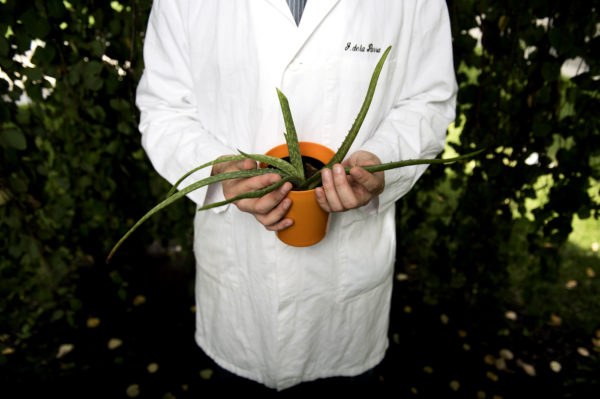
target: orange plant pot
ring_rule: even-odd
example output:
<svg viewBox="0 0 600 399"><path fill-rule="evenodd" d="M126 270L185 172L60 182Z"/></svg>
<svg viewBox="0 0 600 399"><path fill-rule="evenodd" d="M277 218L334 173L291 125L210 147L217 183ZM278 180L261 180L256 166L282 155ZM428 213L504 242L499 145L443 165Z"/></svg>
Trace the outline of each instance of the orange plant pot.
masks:
<svg viewBox="0 0 600 399"><path fill-rule="evenodd" d="M277 237L283 242L291 246L302 247L313 245L322 240L326 236L329 214L321 209L316 199L315 190L309 190L305 191L292 191L286 196L292 200L292 204L285 217L294 220L294 224L290 227L284 230L277 232ZM332 150L319 144L310 142L300 142L300 151L303 156L308 156L317 159L325 164L330 161L334 154ZM286 144L282 144L268 151L266 154L274 157L281 158L289 156L288 150Z"/></svg>

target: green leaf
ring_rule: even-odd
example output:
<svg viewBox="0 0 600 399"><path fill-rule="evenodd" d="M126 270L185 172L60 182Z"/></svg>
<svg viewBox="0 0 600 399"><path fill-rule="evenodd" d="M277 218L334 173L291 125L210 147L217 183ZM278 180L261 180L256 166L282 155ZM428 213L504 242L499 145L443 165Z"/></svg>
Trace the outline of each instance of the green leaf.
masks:
<svg viewBox="0 0 600 399"><path fill-rule="evenodd" d="M113 98L109 100L110 107L116 110L121 111L125 111L129 109L129 102L124 99L120 98Z"/></svg>
<svg viewBox="0 0 600 399"><path fill-rule="evenodd" d="M133 227L120 239L110 252L106 260L107 262L111 259L115 252L130 235L143 223L156 213L192 192L202 187L218 182L231 179L252 177L272 173L280 173L276 169L268 168L262 169L255 169L224 173L209 177L194 183L171 195L154 207L135 223ZM226 203L234 202L237 199L229 199Z"/></svg>
<svg viewBox="0 0 600 399"><path fill-rule="evenodd" d="M17 127L9 127L4 129L1 133L0 138L0 144L5 147L12 148L19 150L24 150L27 148L27 144L25 136L21 130Z"/></svg>
<svg viewBox="0 0 600 399"><path fill-rule="evenodd" d="M48 0L46 1L46 5L48 12L49 16L56 18L61 18L65 13L65 7L62 0Z"/></svg>
<svg viewBox="0 0 600 399"><path fill-rule="evenodd" d="M99 76L95 75L86 75L84 81L84 86L88 89L92 90L93 91L98 91L103 85L103 81Z"/></svg>
<svg viewBox="0 0 600 399"><path fill-rule="evenodd" d="M9 45L8 41L4 36L0 35L0 56L6 57L8 55Z"/></svg>
<svg viewBox="0 0 600 399"><path fill-rule="evenodd" d="M191 175L197 171L207 167L222 163L246 159L246 157L242 155L232 156L220 158L210 162L201 165L191 170L186 173L173 185L169 191L166 196L167 198L175 193L179 185L184 180Z"/></svg>
<svg viewBox="0 0 600 399"><path fill-rule="evenodd" d="M26 32L30 35L32 39L38 38L39 39L43 39L50 31L50 26L46 18L41 18L33 7L27 10L21 17L21 20L24 26Z"/></svg>
<svg viewBox="0 0 600 399"><path fill-rule="evenodd" d="M37 46L34 53L32 57L32 61L31 62L35 65L49 65L53 60L56 54L56 50L55 47L49 44L44 45L46 46Z"/></svg>
<svg viewBox="0 0 600 399"><path fill-rule="evenodd" d="M96 75L100 73L103 67L103 66L100 62L93 60L95 61L91 61L84 64L84 74L87 75Z"/></svg>
<svg viewBox="0 0 600 399"><path fill-rule="evenodd" d="M103 66L100 62L96 61L91 61L84 64L83 68L84 86L89 89L95 91L99 90L103 85L104 83L100 76Z"/></svg>
<svg viewBox="0 0 600 399"><path fill-rule="evenodd" d="M415 159L393 162L376 165L362 166L363 169L370 173L374 173L408 166L429 164L445 164L468 159L483 153L484 149L480 149L464 155L451 158L439 159ZM313 189L321 183L321 170L312 176L316 176L316 180L309 185L307 189ZM348 175L352 168L353 167L346 167L345 170Z"/></svg>
<svg viewBox="0 0 600 399"><path fill-rule="evenodd" d="M325 167L330 168L335 164L342 162L355 139L365 118L370 106L377 84L378 79L386 59L392 47L390 45L382 55L375 68L372 74L371 80L361 108L351 128L337 152ZM320 173L316 173L308 179L300 189L303 189L307 187L316 187L316 182L320 181Z"/></svg>
<svg viewBox="0 0 600 399"><path fill-rule="evenodd" d="M100 41L96 40L97 41L93 41L90 45L90 51L93 56L96 57L100 58L104 54L105 48L105 47Z"/></svg>
<svg viewBox="0 0 600 399"><path fill-rule="evenodd" d="M380 73L392 47L390 45L381 57L373 72L370 83L361 108L349 132L344 141L332 159L327 166L329 167L337 163L339 163L343 160L355 139L365 118L370 106L377 84Z"/></svg>
<svg viewBox="0 0 600 399"><path fill-rule="evenodd" d="M258 198L263 196L275 190L280 187L285 183L291 180L290 176L287 176L278 181L270 186L260 190L256 190L251 192L243 193L236 196L227 200L215 203L204 206L198 209L198 211L201 211L225 205L241 199Z"/></svg>
<svg viewBox="0 0 600 399"><path fill-rule="evenodd" d="M9 183L11 188L17 193L18 193L22 194L27 192L28 188L28 181L17 176L17 174L13 173L9 178Z"/></svg>
<svg viewBox="0 0 600 399"><path fill-rule="evenodd" d="M291 165L296 169L296 173L292 174L298 176L303 182L305 178L301 154L297 135L288 100L286 96L278 89L276 89L278 96L283 116L286 129L284 136L287 144L289 157L290 157Z"/></svg>
<svg viewBox="0 0 600 399"><path fill-rule="evenodd" d="M76 85L79 81L81 77L81 73L82 67L81 63L77 63L70 68L68 75L68 81L70 85Z"/></svg>
<svg viewBox="0 0 600 399"><path fill-rule="evenodd" d="M106 115L104 109L98 105L97 105L87 109L87 113L95 120L101 122L105 120Z"/></svg>
<svg viewBox="0 0 600 399"><path fill-rule="evenodd" d="M43 79L43 75L42 71L38 68L33 67L35 68L24 68L23 71L26 76L32 81L38 81Z"/></svg>
<svg viewBox="0 0 600 399"><path fill-rule="evenodd" d="M279 158L274 157L266 155L258 154L247 154L239 150L238 150L241 154L247 158L270 165L277 168L283 172L291 177L294 184L300 184L304 181L303 177L298 176L297 170L288 162Z"/></svg>

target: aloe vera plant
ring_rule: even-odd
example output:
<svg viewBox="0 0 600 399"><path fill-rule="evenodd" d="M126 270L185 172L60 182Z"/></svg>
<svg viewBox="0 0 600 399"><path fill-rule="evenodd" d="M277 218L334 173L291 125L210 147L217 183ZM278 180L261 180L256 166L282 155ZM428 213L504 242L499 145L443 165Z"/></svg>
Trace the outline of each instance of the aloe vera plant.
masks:
<svg viewBox="0 0 600 399"><path fill-rule="evenodd" d="M288 181L292 183L296 190L308 190L313 189L321 184L321 170L309 177L305 177L298 139L287 98L280 90L276 89L283 116L286 131L284 135L288 149L290 161L266 155L256 154L248 154L238 150L240 155L222 157L194 168L181 177L172 187L167 194L165 199L142 216L116 244L107 257L107 262L124 241L144 222L158 212L191 192L207 185L231 179L247 178L272 173L278 174L282 177L279 181L263 189L241 194L227 200L206 205L197 210L200 211L224 205L241 199L252 198L258 198L275 190ZM367 92L360 110L346 137L333 157L324 167L331 169L334 165L343 161L356 137L369 109L377 84L380 73L391 49L390 45L382 55L373 72ZM183 180L199 170L221 163L241 160L249 159L269 165L268 167L256 169L231 172L214 175L193 183L178 191L179 186ZM441 164L453 162L469 158L478 154L484 150L479 150L468 154L452 158L440 159L422 159L406 160L376 165L365 166L361 167L371 173L413 165L426 164ZM351 168L347 167L345 173L349 173Z"/></svg>

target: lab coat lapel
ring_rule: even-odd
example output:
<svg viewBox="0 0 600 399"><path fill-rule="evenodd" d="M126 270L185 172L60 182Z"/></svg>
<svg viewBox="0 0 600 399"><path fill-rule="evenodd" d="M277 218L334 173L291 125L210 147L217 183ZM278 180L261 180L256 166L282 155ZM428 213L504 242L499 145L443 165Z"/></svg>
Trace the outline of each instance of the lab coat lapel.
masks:
<svg viewBox="0 0 600 399"><path fill-rule="evenodd" d="M298 39L296 43L296 52L292 55L294 56L310 38L314 32L331 11L339 2L339 0L309 0L306 4L298 29Z"/></svg>
<svg viewBox="0 0 600 399"><path fill-rule="evenodd" d="M306 5L299 26L294 29L296 33L290 40L288 63L291 62L321 23L338 3L341 0L309 0ZM288 19L295 27L295 22L286 0L265 0L278 10L282 15L282 17Z"/></svg>
<svg viewBox="0 0 600 399"><path fill-rule="evenodd" d="M286 0L264 0L280 12L284 18L288 19L295 24L295 22L287 4Z"/></svg>

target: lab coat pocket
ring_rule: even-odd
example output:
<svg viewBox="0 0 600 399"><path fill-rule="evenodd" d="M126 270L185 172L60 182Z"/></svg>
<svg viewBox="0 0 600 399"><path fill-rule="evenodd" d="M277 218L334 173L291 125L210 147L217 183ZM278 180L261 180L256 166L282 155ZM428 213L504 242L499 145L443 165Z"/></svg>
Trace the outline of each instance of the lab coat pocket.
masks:
<svg viewBox="0 0 600 399"><path fill-rule="evenodd" d="M209 212L197 212L194 222L194 250L197 266L197 273L202 274L202 277L209 277L217 283L227 286L239 286L239 276L234 258L232 235L232 209L229 208L224 211L219 213Z"/></svg>
<svg viewBox="0 0 600 399"><path fill-rule="evenodd" d="M370 215L364 212L356 211L351 211L343 214L338 227L341 229L339 236L341 253L339 258L338 271L337 299L342 302L356 297L378 287L390 278L393 272L395 253L395 225L393 215L386 214L377 216Z"/></svg>

